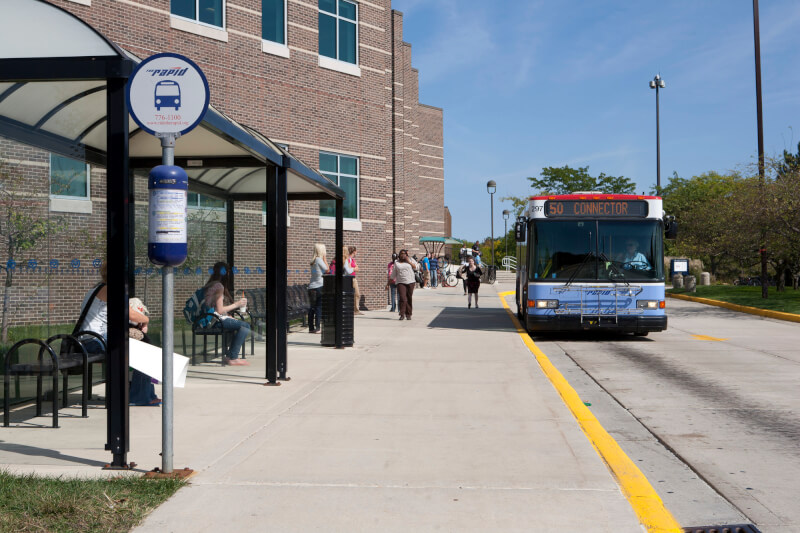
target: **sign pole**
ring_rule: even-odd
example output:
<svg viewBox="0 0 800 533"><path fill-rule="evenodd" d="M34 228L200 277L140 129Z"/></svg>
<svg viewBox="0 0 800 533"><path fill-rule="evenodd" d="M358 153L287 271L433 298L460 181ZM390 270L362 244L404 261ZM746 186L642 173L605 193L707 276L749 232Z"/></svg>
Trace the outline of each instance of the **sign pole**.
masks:
<svg viewBox="0 0 800 533"><path fill-rule="evenodd" d="M162 400L162 472L166 474L173 473L173 412L173 377L174 327L174 267L165 265L162 269ZM172 166L174 162L175 135L165 135L161 137L162 153L162 165Z"/></svg>
<svg viewBox="0 0 800 533"><path fill-rule="evenodd" d="M149 175L148 188L150 192L148 257L152 263L162 267L162 461L161 474L169 476L173 475L174 353L174 266L180 266L186 259L188 250L186 220L187 197L189 178L184 169L174 166L176 139L192 130L200 123L209 106L209 88L207 79L200 68L188 58L174 53L161 53L148 57L139 64L129 79L126 89L127 102L130 115L142 130L160 139L162 148L162 165L153 168Z"/></svg>

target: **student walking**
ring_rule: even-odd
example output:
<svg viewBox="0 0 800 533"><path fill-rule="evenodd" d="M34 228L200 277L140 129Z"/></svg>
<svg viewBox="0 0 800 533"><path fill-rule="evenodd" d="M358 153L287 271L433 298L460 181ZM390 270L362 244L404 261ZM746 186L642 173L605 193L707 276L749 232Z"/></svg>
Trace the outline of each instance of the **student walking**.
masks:
<svg viewBox="0 0 800 533"><path fill-rule="evenodd" d="M435 256L431 255L429 262L430 268L430 283L432 288L437 288L438 282L439 260Z"/></svg>
<svg viewBox="0 0 800 533"><path fill-rule="evenodd" d="M398 253L393 253L390 261L387 266L387 289L389 292L390 306L391 304L390 312L395 312L397 308L397 287L396 283L391 276L394 269L394 265L398 258Z"/></svg>
<svg viewBox="0 0 800 533"><path fill-rule="evenodd" d="M423 283L422 284L422 288L426 289L430 288L429 284L430 276L430 265L429 254L425 254L420 262Z"/></svg>
<svg viewBox="0 0 800 533"><path fill-rule="evenodd" d="M310 307L308 313L308 324L310 333L319 333L321 329L320 327L322 303L322 292L323 280L322 276L330 271L326 259L326 248L324 244L318 243L314 245L313 255L310 263L311 277L308 286L308 292Z"/></svg>
<svg viewBox="0 0 800 533"><path fill-rule="evenodd" d="M414 273L418 267L417 263L409 257L408 252L406 249L400 251L397 261L396 261L390 278L396 282L399 302L399 320L411 320L413 312L413 304L412 300L415 282L415 278Z"/></svg>
<svg viewBox="0 0 800 533"><path fill-rule="evenodd" d="M478 293L481 281L480 280L482 273L481 267L477 266L474 259L471 256L465 269L465 284L467 288L468 296L468 308L471 308L471 304L473 295L475 300L475 307L478 308Z"/></svg>

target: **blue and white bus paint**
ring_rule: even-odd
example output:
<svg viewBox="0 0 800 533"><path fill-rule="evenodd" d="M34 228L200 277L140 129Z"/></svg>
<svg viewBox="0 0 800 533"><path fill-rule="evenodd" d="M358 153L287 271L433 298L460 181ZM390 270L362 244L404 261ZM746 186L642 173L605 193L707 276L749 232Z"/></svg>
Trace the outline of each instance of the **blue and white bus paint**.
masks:
<svg viewBox="0 0 800 533"><path fill-rule="evenodd" d="M531 198L524 218L517 222L526 226L518 232L518 247L517 298L518 314L529 333L601 329L642 335L667 329L663 253L663 237L665 228L673 239L676 228L671 217L664 217L661 198L652 196L624 195L607 195L596 193L578 193L573 195L539 196ZM650 239L647 259L650 264L647 271L633 268L618 257L628 234L638 234ZM586 254L575 253L575 244L588 235ZM537 236L544 231L549 234L547 243L537 242ZM582 279L581 271L593 273L596 279ZM566 262L566 266L557 273L556 268L559 261ZM558 220L566 231L562 233L559 225L552 225ZM549 259L543 268L544 259Z"/></svg>

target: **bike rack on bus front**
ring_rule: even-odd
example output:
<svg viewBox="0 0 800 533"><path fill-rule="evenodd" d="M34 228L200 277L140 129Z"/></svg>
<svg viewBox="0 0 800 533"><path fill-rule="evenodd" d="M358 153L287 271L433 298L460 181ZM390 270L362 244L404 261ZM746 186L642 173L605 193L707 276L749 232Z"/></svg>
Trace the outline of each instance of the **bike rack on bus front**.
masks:
<svg viewBox="0 0 800 533"><path fill-rule="evenodd" d="M642 315L645 309L624 307L620 308L619 303L619 297L633 298L642 292L642 287L637 285L575 285L567 284L561 287L557 287L552 290L558 294L563 294L574 292L579 294L580 301L576 303L566 303L553 311L558 315L573 315L580 314L581 323L583 323L586 317L613 318L615 325L618 321L618 315ZM604 307L600 305L599 296L614 296L614 305ZM590 307L586 298L590 296L598 296L596 307Z"/></svg>

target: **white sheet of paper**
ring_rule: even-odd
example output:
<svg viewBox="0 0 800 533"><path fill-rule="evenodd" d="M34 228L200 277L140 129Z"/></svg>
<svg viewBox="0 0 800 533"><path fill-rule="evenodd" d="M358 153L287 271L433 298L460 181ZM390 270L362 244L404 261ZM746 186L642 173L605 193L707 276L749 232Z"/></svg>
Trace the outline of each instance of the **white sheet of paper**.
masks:
<svg viewBox="0 0 800 533"><path fill-rule="evenodd" d="M162 381L162 348L145 343L131 338L129 341L129 366L157 380ZM173 353L173 385L180 388L184 387L188 369L189 358L179 354Z"/></svg>

